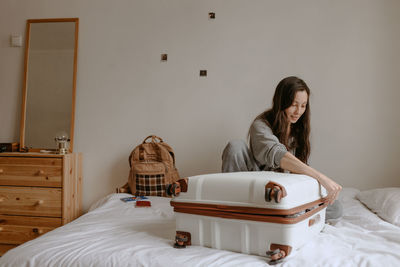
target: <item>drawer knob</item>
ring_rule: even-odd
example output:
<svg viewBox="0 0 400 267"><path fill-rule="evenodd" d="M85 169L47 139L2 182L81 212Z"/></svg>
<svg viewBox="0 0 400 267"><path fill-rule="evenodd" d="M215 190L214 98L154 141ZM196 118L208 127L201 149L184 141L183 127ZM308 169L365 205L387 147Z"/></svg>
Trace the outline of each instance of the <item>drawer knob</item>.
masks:
<svg viewBox="0 0 400 267"><path fill-rule="evenodd" d="M41 205L45 202L42 200L38 200L35 204L35 206Z"/></svg>
<svg viewBox="0 0 400 267"><path fill-rule="evenodd" d="M3 227L0 227L0 231L4 230L3 229Z"/></svg>
<svg viewBox="0 0 400 267"><path fill-rule="evenodd" d="M5 171L3 169L0 169L0 174L1 174Z"/></svg>
<svg viewBox="0 0 400 267"><path fill-rule="evenodd" d="M37 175L43 175L44 174L44 170L39 170L37 173Z"/></svg>
<svg viewBox="0 0 400 267"><path fill-rule="evenodd" d="M0 197L0 202L2 202L6 199L4 197Z"/></svg>
<svg viewBox="0 0 400 267"><path fill-rule="evenodd" d="M42 234L43 232L43 230L42 229L34 228L33 227L32 231L37 234Z"/></svg>

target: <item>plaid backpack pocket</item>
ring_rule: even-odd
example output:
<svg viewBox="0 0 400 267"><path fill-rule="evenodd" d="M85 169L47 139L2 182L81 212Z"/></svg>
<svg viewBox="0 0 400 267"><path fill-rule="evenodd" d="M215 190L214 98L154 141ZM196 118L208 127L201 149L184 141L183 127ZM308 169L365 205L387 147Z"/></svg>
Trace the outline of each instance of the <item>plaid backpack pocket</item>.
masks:
<svg viewBox="0 0 400 267"><path fill-rule="evenodd" d="M133 173L136 184L136 196L159 196L166 197L166 190L165 167L163 163L159 162L147 162L142 164L137 164L134 168L134 173Z"/></svg>

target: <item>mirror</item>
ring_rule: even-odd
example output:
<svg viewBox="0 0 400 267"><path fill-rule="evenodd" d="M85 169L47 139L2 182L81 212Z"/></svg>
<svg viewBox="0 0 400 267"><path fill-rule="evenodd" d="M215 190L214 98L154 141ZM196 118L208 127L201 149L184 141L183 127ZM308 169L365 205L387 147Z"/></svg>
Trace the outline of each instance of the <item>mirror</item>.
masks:
<svg viewBox="0 0 400 267"><path fill-rule="evenodd" d="M22 102L20 143L21 151L54 150L58 148L55 137L62 135L69 137L69 152L73 151L74 118L75 108L75 102L78 42L78 32L79 18L67 18L65 19L41 19L27 20L26 44L24 68L23 98Z"/></svg>

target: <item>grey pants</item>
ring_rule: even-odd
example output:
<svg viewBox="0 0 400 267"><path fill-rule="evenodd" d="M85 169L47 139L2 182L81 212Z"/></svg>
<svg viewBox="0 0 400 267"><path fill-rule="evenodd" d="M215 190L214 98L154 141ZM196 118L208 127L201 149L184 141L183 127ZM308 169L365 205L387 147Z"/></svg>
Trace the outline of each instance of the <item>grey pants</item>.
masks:
<svg viewBox="0 0 400 267"><path fill-rule="evenodd" d="M252 154L247 145L243 140L233 140L228 143L223 152L222 157L222 172L227 172L250 171L260 171L259 167L255 161ZM342 205L337 199L333 204L328 206L326 212L326 220L333 219L337 219L342 216L343 212Z"/></svg>

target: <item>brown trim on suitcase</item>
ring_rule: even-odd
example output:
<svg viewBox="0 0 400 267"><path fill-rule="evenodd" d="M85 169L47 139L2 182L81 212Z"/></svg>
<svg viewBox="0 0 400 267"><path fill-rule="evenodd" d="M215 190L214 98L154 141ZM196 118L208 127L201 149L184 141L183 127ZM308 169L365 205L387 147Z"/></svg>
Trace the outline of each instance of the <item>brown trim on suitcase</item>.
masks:
<svg viewBox="0 0 400 267"><path fill-rule="evenodd" d="M304 204L291 209L278 209L262 208L250 207L238 206L234 206L215 204L194 203L184 202L177 202L171 199L170 205L175 208L194 209L209 210L226 212L243 213L248 214L271 215L292 215L297 213L324 203L322 199L320 199L315 201Z"/></svg>
<svg viewBox="0 0 400 267"><path fill-rule="evenodd" d="M200 215L232 219L249 220L254 221L267 222L285 224L294 224L306 219L318 212L328 205L325 203L321 203L318 207L306 212L305 213L294 218L280 216L274 215L256 214L242 213L227 211L207 209L199 209L183 207L179 207L175 206L173 211L175 212Z"/></svg>

